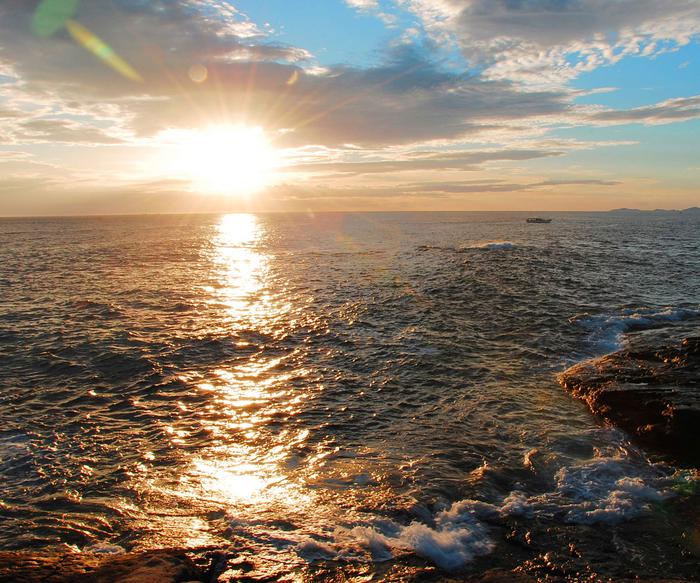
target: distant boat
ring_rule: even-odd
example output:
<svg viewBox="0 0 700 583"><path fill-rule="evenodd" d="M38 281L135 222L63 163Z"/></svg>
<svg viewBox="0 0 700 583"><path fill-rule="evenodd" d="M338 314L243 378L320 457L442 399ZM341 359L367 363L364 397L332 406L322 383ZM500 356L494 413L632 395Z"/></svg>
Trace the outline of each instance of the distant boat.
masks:
<svg viewBox="0 0 700 583"><path fill-rule="evenodd" d="M537 217L531 217L526 219L527 224L528 223L551 223L553 219L548 219Z"/></svg>

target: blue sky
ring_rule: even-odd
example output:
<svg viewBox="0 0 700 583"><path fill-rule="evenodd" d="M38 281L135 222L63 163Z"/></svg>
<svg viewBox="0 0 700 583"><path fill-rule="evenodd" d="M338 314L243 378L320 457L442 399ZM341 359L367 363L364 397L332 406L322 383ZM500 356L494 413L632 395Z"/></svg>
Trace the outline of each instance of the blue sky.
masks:
<svg viewBox="0 0 700 583"><path fill-rule="evenodd" d="M388 29L377 17L369 13L358 12L343 2L330 2L326 0L307 0L303 2L246 0L235 4L254 21L260 23L269 23L273 31L271 38L290 45L303 47L311 52L319 63L327 66L339 64L367 65L376 60L382 46L395 37L397 31ZM342 29L335 23L342 23Z"/></svg>
<svg viewBox="0 0 700 583"><path fill-rule="evenodd" d="M12 0L0 5L0 214L42 214L224 210L603 210L620 206L677 208L700 204L700 164L697 160L700 108L700 3L695 0L201 0L96 0L89 2ZM37 12L62 17L50 36L33 34Z"/></svg>
<svg viewBox="0 0 700 583"><path fill-rule="evenodd" d="M628 57L613 65L598 68L577 78L571 85L577 89L592 90L603 87L615 88L609 93L601 93L579 98L576 102L602 105L619 109L648 105L676 97L690 97L700 93L700 45L693 43L653 58L648 58L636 56Z"/></svg>

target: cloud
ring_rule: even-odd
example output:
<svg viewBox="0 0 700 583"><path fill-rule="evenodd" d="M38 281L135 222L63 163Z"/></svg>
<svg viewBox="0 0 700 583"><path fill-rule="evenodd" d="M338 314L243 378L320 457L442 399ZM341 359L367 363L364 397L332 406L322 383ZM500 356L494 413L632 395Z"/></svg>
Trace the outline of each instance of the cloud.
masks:
<svg viewBox="0 0 700 583"><path fill-rule="evenodd" d="M499 180L490 180L431 182L432 181L403 185L399 188L404 192L423 193L463 194L470 193L511 192L527 191L552 186L577 186L581 185L606 187L620 185L621 181L611 181L591 179L580 179L576 180L550 180L531 183L516 183Z"/></svg>
<svg viewBox="0 0 700 583"><path fill-rule="evenodd" d="M55 110L50 101L25 93L21 87L10 85L4 88L0 87L0 100L4 100L5 106L0 108L0 118L4 119L0 131L0 145L35 144L58 144L107 145L123 143L123 138L119 136L119 125L115 119L101 115L104 111L95 110L91 112L81 111L73 111L69 103L62 111Z"/></svg>
<svg viewBox="0 0 700 583"><path fill-rule="evenodd" d="M391 26L395 24L397 19L395 15L380 10L380 6L378 0L344 0L348 6L362 13L372 13L387 25Z"/></svg>
<svg viewBox="0 0 700 583"><path fill-rule="evenodd" d="M34 102L50 101L53 112L93 115L101 108L113 108L109 115L138 138L150 137L167 128L234 123L261 125L274 132L281 131L278 146L317 144L337 147L347 144L374 147L476 136L511 123L566 112L571 97L564 91L524 91L505 81L487 80L444 69L427 46L401 45L391 49L380 64L370 67L337 66L319 70L303 49L275 44L260 36L241 37L238 13L219 15L220 3L203 3L208 9L184 0L157 3L121 0L85 2L74 18L101 36L145 79L140 84L121 77L74 43L64 30L49 39L35 38L30 31L31 12L27 3L12 0L0 7L0 60L10 64L18 77L13 89ZM207 68L206 80L195 83L188 73L193 64Z"/></svg>
<svg viewBox="0 0 700 583"><path fill-rule="evenodd" d="M287 65L274 63L233 63L212 67L211 74L216 81L213 88L194 88L185 96L173 94L163 103L151 100L131 104L129 108L135 115L134 128L141 133L152 134L162 127L175 124L195 126L227 120L258 124L274 130L284 130L279 145L294 146L317 144L336 147L346 144L373 147L439 140L453 140L482 134L509 124L544 116L564 114L570 106L567 92L517 90L508 82L490 81L445 71L427 55L410 49L394 52L384 63L370 68L334 67L319 75ZM291 86L287 83L292 78L296 81Z"/></svg>
<svg viewBox="0 0 700 583"><path fill-rule="evenodd" d="M377 0L345 0L346 4L351 7L362 10L367 10L374 9L378 8L378 4Z"/></svg>
<svg viewBox="0 0 700 583"><path fill-rule="evenodd" d="M428 152L407 156L402 159L348 162L325 162L300 164L286 170L305 172L331 172L339 174L357 175L400 172L422 170L447 170L474 171L480 169L483 164L493 161L522 161L563 155L563 151L531 150L506 150L455 152Z"/></svg>
<svg viewBox="0 0 700 583"><path fill-rule="evenodd" d="M31 35L32 3L10 0L0 5L0 59L9 65L17 80L0 85L0 93L44 107L43 118L24 112L25 124L15 127L16 139L52 142L110 144L131 136L134 141L148 139L169 128L192 128L225 123L260 125L271 131L279 148L316 144L340 149L349 145L376 149L436 141L484 140L546 131L546 124L623 123L624 114L574 107L572 90L523 88L504 78L464 74L442 66L431 45L400 44L389 49L380 63L370 67L337 66L318 69L309 53L300 48L271 43L262 31L226 2L99 0L81 4L75 18L102 37L143 76L143 84L120 77L72 41L64 29L48 40ZM615 26L642 26L659 10L645 0L633 18L601 1L581 0L567 2L541 1L414 0L409 5L434 26L453 30L466 50L492 51L498 60L514 46L536 43L541 49L573 46L602 27L607 16ZM656 115L657 122L695 116L693 107ZM668 7L670 20L690 10L687 2L681 0ZM206 79L195 82L188 73L194 64L206 68ZM364 169L347 167L339 171L375 172L388 167L364 162ZM632 111L630 117L651 119L652 112ZM18 117L17 111L5 106L0 115ZM440 162L424 160L416 165L438 167ZM362 1L354 7L371 7L372 2ZM442 159L448 168L458 163ZM396 162L397 169L411 165Z"/></svg>
<svg viewBox="0 0 700 583"><path fill-rule="evenodd" d="M298 62L309 57L309 53L299 48L266 42L263 33L226 2L210 1L191 2L187 1L96 0L80 4L74 18L102 39L120 56L133 66L145 80L142 88L125 79L120 80L109 68L74 42L64 27L48 39L32 35L32 16L35 3L21 0L9 0L0 5L0 28L3 40L1 55L12 63L17 73L27 82L39 88L47 86L65 93L87 89L94 94L110 96L144 92L157 94L167 88L174 89L192 65L233 62L237 60Z"/></svg>
<svg viewBox="0 0 700 583"><path fill-rule="evenodd" d="M351 186L340 187L330 184L279 185L266 193L260 203L292 209L318 208L328 210L353 208L384 203L395 209L419 208L428 201L435 208L450 208L470 201L469 195L493 195L486 199L470 199L475 200L487 201L491 198L502 204L505 196L520 193L526 193L548 195L558 187L586 185L592 189L601 188L605 189L622 184L623 182L592 179L577 179L529 182L519 182L500 179L478 179L455 181L426 181L398 184L390 186ZM524 197L516 205L531 199Z"/></svg>
<svg viewBox="0 0 700 583"><path fill-rule="evenodd" d="M579 185L604 186L616 186L622 183L620 181L592 179L580 179L576 180L549 180L540 182L531 186L556 186Z"/></svg>
<svg viewBox="0 0 700 583"><path fill-rule="evenodd" d="M401 191L416 194L420 193L443 194L441 195L454 194L481 193L502 192L515 192L528 189L528 185L497 180L478 180L474 181L431 181L402 185Z"/></svg>
<svg viewBox="0 0 700 583"><path fill-rule="evenodd" d="M558 84L568 81L582 72L615 62L627 55L651 56L688 43L694 35L700 34L700 4L695 0L396 0L419 15L429 34L436 38L456 40L472 66L482 68L490 78L505 78L538 84Z"/></svg>
<svg viewBox="0 0 700 583"><path fill-rule="evenodd" d="M24 160L28 159L30 156L27 152L19 151L5 150L0 152L0 163L9 161Z"/></svg>
<svg viewBox="0 0 700 583"><path fill-rule="evenodd" d="M602 124L622 124L629 123L662 124L700 118L700 95L690 97L670 99L653 105L624 110L610 110L600 111L591 115L589 120Z"/></svg>
<svg viewBox="0 0 700 583"><path fill-rule="evenodd" d="M34 193L45 190L51 182L42 177L19 177L11 177L0 179L0 193L14 193L18 194L27 193ZM9 196L7 201L4 201L4 206L13 198ZM21 207L22 203L18 200L17 206Z"/></svg>
<svg viewBox="0 0 700 583"><path fill-rule="evenodd" d="M0 118L6 119L11 118L15 118L22 117L22 115L19 111L7 108L4 108L0 107Z"/></svg>
<svg viewBox="0 0 700 583"><path fill-rule="evenodd" d="M91 144L96 145L116 144L123 143L120 139L111 135L99 128L90 126L76 121L57 119L32 119L18 125L12 139L12 143L25 143L32 142L47 143Z"/></svg>

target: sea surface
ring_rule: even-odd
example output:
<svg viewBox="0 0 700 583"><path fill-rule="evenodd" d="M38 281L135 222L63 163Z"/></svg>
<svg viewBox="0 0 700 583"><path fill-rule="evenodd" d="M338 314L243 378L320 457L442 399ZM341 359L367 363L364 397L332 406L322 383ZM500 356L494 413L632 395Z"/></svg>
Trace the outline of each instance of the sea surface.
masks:
<svg viewBox="0 0 700 583"><path fill-rule="evenodd" d="M324 579L342 570L351 579L436 579L499 568L546 576L593 581L636 576L694 578L700 571L700 511L697 474L637 448L625 433L605 424L560 387L555 376L571 364L615 350L634 329L680 324L700 327L700 222L696 215L664 213L551 213L552 224L527 224L522 213L383 213L375 214L254 214L0 219L0 549L36 549L69 545L90 553L177 546L230 546L238 550L247 575L283 580Z"/></svg>

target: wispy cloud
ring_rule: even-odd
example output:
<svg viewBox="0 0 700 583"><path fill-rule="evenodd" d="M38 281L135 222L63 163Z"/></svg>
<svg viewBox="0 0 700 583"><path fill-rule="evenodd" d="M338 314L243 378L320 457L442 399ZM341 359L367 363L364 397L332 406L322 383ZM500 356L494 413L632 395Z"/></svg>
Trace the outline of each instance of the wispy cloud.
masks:
<svg viewBox="0 0 700 583"><path fill-rule="evenodd" d="M623 110L610 110L600 111L590 116L591 120L596 122L614 124L634 123L661 124L700 118L700 95L686 98L673 98L653 105Z"/></svg>
<svg viewBox="0 0 700 583"><path fill-rule="evenodd" d="M404 185L400 187L403 191L410 192L457 194L468 193L483 193L498 192L502 193L527 191L546 187L583 186L609 187L620 185L621 181L611 181L587 179L577 180L552 180L528 183L517 183L500 180L480 181L424 182Z"/></svg>
<svg viewBox="0 0 700 583"><path fill-rule="evenodd" d="M345 0L346 4L350 7L363 10L367 10L374 9L378 8L378 4L377 0Z"/></svg>
<svg viewBox="0 0 700 583"><path fill-rule="evenodd" d="M331 172L340 174L357 175L404 172L420 170L447 170L474 171L480 169L484 164L494 161L521 161L562 155L563 151L531 150L495 150L491 151L453 152L428 152L404 157L403 159L348 162L326 162L301 164L289 169L304 172Z"/></svg>

